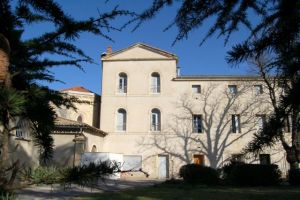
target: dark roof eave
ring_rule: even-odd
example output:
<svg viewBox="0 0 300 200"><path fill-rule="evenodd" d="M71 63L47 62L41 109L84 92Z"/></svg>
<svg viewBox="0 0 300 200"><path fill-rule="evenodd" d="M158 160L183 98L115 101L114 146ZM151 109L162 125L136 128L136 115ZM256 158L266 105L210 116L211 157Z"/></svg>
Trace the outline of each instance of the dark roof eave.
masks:
<svg viewBox="0 0 300 200"><path fill-rule="evenodd" d="M71 132L68 130L73 129L77 130L76 129L79 131L74 131L79 133L81 132L84 131L86 132L89 131L89 133L93 133L94 132L98 134L101 134L101 136L106 136L107 134L107 133L103 131L98 129L84 124L85 125L56 125L54 129L54 132L63 132L63 130L66 132Z"/></svg>
<svg viewBox="0 0 300 200"><path fill-rule="evenodd" d="M201 75L197 76L181 76L171 79L174 81L264 81L262 80L264 79L259 76L238 75L236 75L216 75Z"/></svg>

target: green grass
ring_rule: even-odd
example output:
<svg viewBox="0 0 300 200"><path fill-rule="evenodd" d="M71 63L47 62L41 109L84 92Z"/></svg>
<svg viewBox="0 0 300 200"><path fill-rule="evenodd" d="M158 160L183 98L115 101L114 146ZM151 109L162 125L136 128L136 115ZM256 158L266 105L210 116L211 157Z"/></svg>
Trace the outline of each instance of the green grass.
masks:
<svg viewBox="0 0 300 200"><path fill-rule="evenodd" d="M89 197L80 198L76 198L76 200L99 200L103 199L108 200L117 200L121 199L130 200L186 200L200 199L205 200L284 200L300 200L300 187L290 187L286 186L274 187L232 187L210 186L212 187L204 186L200 186L177 184L162 184L154 186L145 188L132 189L119 192L110 192L104 193Z"/></svg>

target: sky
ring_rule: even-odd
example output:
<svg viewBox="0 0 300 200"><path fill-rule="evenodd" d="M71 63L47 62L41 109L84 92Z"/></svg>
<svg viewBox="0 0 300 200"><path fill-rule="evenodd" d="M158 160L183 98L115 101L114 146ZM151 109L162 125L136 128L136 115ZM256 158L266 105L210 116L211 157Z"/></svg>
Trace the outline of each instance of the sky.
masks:
<svg viewBox="0 0 300 200"><path fill-rule="evenodd" d="M114 41L110 41L102 37L89 34L81 34L74 44L81 48L87 55L94 59L95 64L83 64L84 71L70 66L58 67L51 69L57 79L63 82L49 83L44 82L40 83L48 86L53 89L58 90L75 86L82 86L98 94L101 94L101 64L100 57L101 53L105 52L108 46L112 46L113 51L120 50L136 43L141 42L177 55L179 59L178 65L181 69L181 75L246 75L251 73L246 63L238 66L230 66L225 59L227 55L226 53L231 47L244 39L248 36L248 32L242 29L232 35L228 43L225 46L223 37L219 38L216 35L207 40L201 47L199 45L210 25L209 21L197 30L192 31L187 39L184 39L172 45L177 33L177 28L173 27L167 31L163 31L171 22L175 15L178 8L178 3L171 7L163 9L155 18L142 24L138 29L132 32L134 26L130 26L120 32L114 31L107 33ZM106 12L118 5L118 9L126 9L136 11L141 11L150 6L152 1L150 0L110 0L107 2L104 0L59 0L58 3L62 6L63 10L75 19L87 19L90 17L97 17L98 13ZM29 38L40 34L52 28L48 25L42 24L28 27L25 31L24 38ZM128 20L124 18L119 18L111 23L116 26L120 26Z"/></svg>

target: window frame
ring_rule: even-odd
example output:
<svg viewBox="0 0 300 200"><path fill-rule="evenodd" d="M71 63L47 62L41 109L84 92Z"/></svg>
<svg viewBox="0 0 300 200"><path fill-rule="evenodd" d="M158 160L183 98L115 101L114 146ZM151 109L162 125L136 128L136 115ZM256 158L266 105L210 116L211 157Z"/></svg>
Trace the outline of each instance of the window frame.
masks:
<svg viewBox="0 0 300 200"><path fill-rule="evenodd" d="M254 92L255 96L259 96L263 94L263 86L261 84L258 84L254 85Z"/></svg>
<svg viewBox="0 0 300 200"><path fill-rule="evenodd" d="M240 115L238 114L232 114L231 117L231 133L241 133L241 122Z"/></svg>
<svg viewBox="0 0 300 200"><path fill-rule="evenodd" d="M120 107L117 111L117 117L116 130L119 132L126 132L127 128L127 111L125 109L121 108ZM122 119L119 118L122 114ZM122 120L122 123L121 121Z"/></svg>
<svg viewBox="0 0 300 200"><path fill-rule="evenodd" d="M151 110L150 121L150 131L155 132L160 132L161 130L161 112L158 108L154 108ZM154 119L156 120L153 120Z"/></svg>
<svg viewBox="0 0 300 200"><path fill-rule="evenodd" d="M128 77L126 73L122 72L120 74L119 72L118 81L118 93L121 94L127 94L128 84Z"/></svg>
<svg viewBox="0 0 300 200"><path fill-rule="evenodd" d="M264 128L266 125L267 119L265 114L258 114L257 116L256 114L257 122L257 132L261 132Z"/></svg>
<svg viewBox="0 0 300 200"><path fill-rule="evenodd" d="M27 134L26 129L30 128L29 127L27 123L29 123L24 120L25 119L20 119L17 124L16 127L15 131L15 135L17 139L23 139L27 140L28 138L28 132Z"/></svg>
<svg viewBox="0 0 300 200"><path fill-rule="evenodd" d="M158 72L154 72L151 74L150 87L150 92L153 94L160 94L161 92L161 77L159 73Z"/></svg>
<svg viewBox="0 0 300 200"><path fill-rule="evenodd" d="M237 95L238 91L237 85L231 84L232 85L228 85L228 90L229 94L233 95Z"/></svg>
<svg viewBox="0 0 300 200"><path fill-rule="evenodd" d="M192 93L198 95L196 94L201 94L201 85L199 84L195 85L192 85Z"/></svg>
<svg viewBox="0 0 300 200"><path fill-rule="evenodd" d="M192 117L192 132L195 133L203 133L203 118L201 114L193 114ZM198 119L200 120L197 120Z"/></svg>

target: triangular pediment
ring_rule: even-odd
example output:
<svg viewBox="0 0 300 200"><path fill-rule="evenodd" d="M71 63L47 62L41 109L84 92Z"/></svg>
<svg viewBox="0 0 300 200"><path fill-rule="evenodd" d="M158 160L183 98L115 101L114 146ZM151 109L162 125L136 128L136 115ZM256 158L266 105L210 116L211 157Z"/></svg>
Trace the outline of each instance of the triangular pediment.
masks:
<svg viewBox="0 0 300 200"><path fill-rule="evenodd" d="M103 57L102 56L102 60L133 60L162 59L170 60L171 59L176 59L177 61L177 56L173 54L167 52L144 44L139 43L129 47L112 53Z"/></svg>

